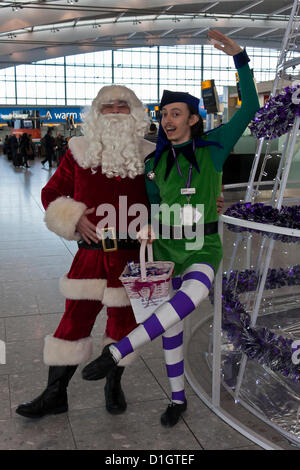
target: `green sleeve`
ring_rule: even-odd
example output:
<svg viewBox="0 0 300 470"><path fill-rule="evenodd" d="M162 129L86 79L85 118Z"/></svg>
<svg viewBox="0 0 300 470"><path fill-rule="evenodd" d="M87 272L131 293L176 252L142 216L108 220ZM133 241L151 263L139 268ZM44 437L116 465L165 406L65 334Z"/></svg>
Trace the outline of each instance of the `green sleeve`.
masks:
<svg viewBox="0 0 300 470"><path fill-rule="evenodd" d="M259 103L256 89L250 69L247 63L240 68L238 70L242 102L241 107L230 120L230 121L210 132L208 139L210 140L219 142L223 147L222 149L212 146L211 149L211 156L215 167L217 171L221 172L224 164L234 146L239 139L259 108Z"/></svg>
<svg viewBox="0 0 300 470"><path fill-rule="evenodd" d="M145 164L145 182L147 194L150 204L160 204L161 200L159 189L155 182L155 180L149 180L146 175L152 170L151 160L148 160Z"/></svg>

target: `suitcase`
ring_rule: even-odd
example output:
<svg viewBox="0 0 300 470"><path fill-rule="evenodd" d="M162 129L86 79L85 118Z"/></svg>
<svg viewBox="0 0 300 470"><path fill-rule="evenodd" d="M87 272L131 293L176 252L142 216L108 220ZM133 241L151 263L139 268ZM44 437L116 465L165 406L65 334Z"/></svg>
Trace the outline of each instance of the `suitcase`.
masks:
<svg viewBox="0 0 300 470"><path fill-rule="evenodd" d="M17 166L22 166L23 164L23 160L22 155L18 152L15 157L13 162L14 166L19 167Z"/></svg>

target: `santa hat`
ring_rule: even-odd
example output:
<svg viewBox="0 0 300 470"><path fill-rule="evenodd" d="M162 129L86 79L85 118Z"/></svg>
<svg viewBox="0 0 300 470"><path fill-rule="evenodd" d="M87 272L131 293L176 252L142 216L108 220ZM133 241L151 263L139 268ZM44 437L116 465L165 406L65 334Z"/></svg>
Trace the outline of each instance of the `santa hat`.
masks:
<svg viewBox="0 0 300 470"><path fill-rule="evenodd" d="M148 118L144 107L141 101L137 97L135 93L130 89L126 87L121 85L114 85L106 86L102 87L93 101L92 106L96 105L99 109L101 105L111 103L115 101L125 101L129 105L131 114L135 119L139 120L141 119L148 120Z"/></svg>

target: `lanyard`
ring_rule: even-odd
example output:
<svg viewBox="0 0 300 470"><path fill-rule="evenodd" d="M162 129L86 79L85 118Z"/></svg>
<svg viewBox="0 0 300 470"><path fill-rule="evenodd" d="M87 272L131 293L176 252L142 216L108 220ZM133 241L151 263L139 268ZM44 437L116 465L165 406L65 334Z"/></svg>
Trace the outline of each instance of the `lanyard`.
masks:
<svg viewBox="0 0 300 470"><path fill-rule="evenodd" d="M193 165L191 164L189 168L188 179L186 180L180 168L175 150L174 149L172 145L172 151L175 161L178 173L184 180L186 185L186 189L188 190L190 188L191 184L192 173ZM188 201L189 203L190 199L192 193L191 192L187 193L189 192L186 193ZM195 144L193 139L193 153L195 150Z"/></svg>

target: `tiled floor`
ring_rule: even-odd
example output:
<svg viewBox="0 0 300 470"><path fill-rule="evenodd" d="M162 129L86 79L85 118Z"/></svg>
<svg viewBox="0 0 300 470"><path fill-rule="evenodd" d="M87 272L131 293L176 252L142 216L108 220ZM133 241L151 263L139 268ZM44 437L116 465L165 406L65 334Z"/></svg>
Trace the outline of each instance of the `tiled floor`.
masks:
<svg viewBox="0 0 300 470"><path fill-rule="evenodd" d="M35 449L68 449L159 450L258 449L258 447L222 421L203 404L187 383L188 409L180 423L171 431L160 426L160 416L169 401L169 392L162 359L160 339L144 348L136 364L128 369L124 375L123 385L128 404L127 410L123 415L111 416L105 409L103 391L104 381L88 382L82 380L79 367L69 386L69 413L48 417L38 420L30 420L15 414L15 408L21 402L34 398L44 389L47 375L47 367L42 363L43 337L53 332L63 312L64 300L58 289L58 278L68 270L77 244L66 242L47 230L43 220L43 211L40 200L40 191L55 170L43 169L39 161L31 162L31 169L17 169L2 155L0 159L0 230L1 234L0 255L0 339L6 342L6 364L0 364L0 450ZM105 323L105 313L100 313L93 331L96 343L95 356L99 353L102 335Z"/></svg>

